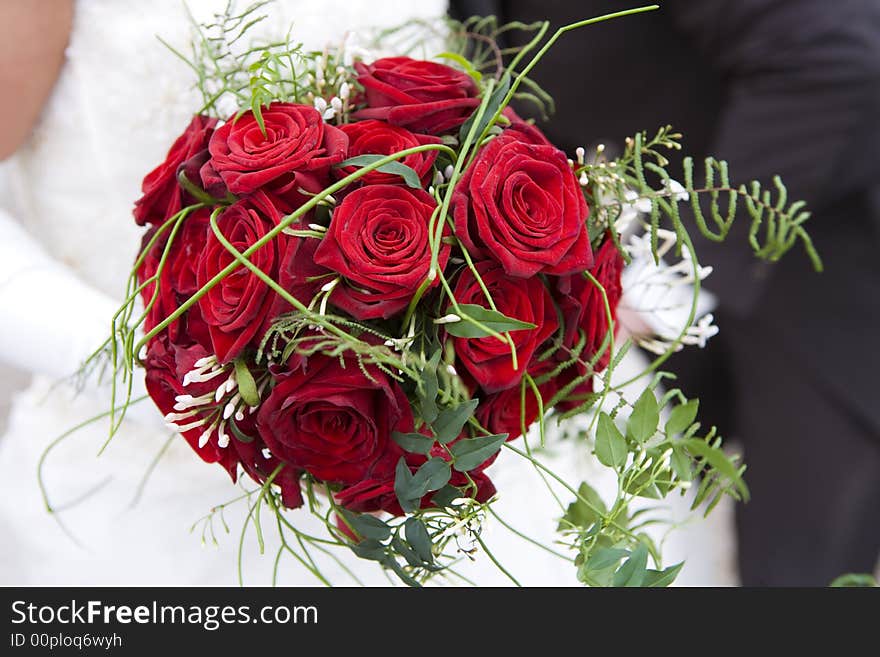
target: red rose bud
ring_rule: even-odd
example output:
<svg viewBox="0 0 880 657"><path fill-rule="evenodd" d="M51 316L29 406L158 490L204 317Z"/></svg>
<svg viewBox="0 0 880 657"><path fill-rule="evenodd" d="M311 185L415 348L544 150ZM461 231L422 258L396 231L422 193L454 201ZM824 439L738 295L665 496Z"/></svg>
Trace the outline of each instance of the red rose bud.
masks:
<svg viewBox="0 0 880 657"><path fill-rule="evenodd" d="M587 374L587 365L603 347L609 328L602 292L580 272L558 279L555 293L565 326L563 347L557 358L564 361L571 358L574 347L578 344L582 330L587 342L579 356L579 363L562 373L568 377ZM596 255L596 261L590 271L593 276L604 288L612 318L616 318L616 310L622 294L621 277L625 262L611 238L606 238ZM600 372L606 368L611 359L610 344L606 344L605 349L594 364L593 371ZM572 396L583 395L592 391L592 378L588 378L572 392ZM565 410L577 405L563 402L558 408Z"/></svg>
<svg viewBox="0 0 880 657"><path fill-rule="evenodd" d="M216 191L218 177L233 194L248 194L284 176L296 178L300 174L313 180L315 176L326 176L331 166L340 162L346 157L348 139L342 131L324 122L319 112L312 107L287 103L273 103L261 111L265 134L261 129L251 110L236 118L231 116L225 124L215 131L209 143L211 159L202 169L205 188ZM286 180L285 185L292 185L292 181Z"/></svg>
<svg viewBox="0 0 880 657"><path fill-rule="evenodd" d="M587 269L593 262L586 223L588 209L581 189L564 153L551 145L530 143L534 135L512 127L482 148L457 185L452 198L456 235L472 255L497 260L509 275L524 278L540 273L563 275Z"/></svg>
<svg viewBox="0 0 880 657"><path fill-rule="evenodd" d="M334 211L328 231L315 252L315 262L340 274L344 279L332 290L330 302L358 319L388 318L406 308L416 290L426 279L430 267L429 222L436 205L432 196L424 191L396 185L369 185L349 193ZM450 251L449 244L442 244L439 254L439 267L445 267Z"/></svg>
<svg viewBox="0 0 880 657"><path fill-rule="evenodd" d="M178 168L185 162L206 148L218 120L196 114L182 135L177 138L167 154L165 161L148 174L142 182L143 196L136 202L133 213L137 224L142 225L149 223L157 225L161 224L184 207L184 201L190 201L189 196L180 187L177 180Z"/></svg>
<svg viewBox="0 0 880 657"><path fill-rule="evenodd" d="M354 358L346 358L344 368L338 358L315 354L309 358L305 366L281 377L268 397L263 401L258 414L258 428L261 436L273 454L295 467L304 469L319 479L329 482L352 484L370 479L392 479L394 468L403 450L390 438L393 431L410 432L414 426L410 405L400 386L373 365L365 365L371 377L366 376Z"/></svg>
<svg viewBox="0 0 880 657"><path fill-rule="evenodd" d="M263 336L259 332L265 325L276 295L269 287L246 267L241 266L218 282L197 302L208 325L214 352L221 362L228 362ZM282 216L266 195L259 192L231 206L218 217L217 224L224 237L241 253L277 226ZM202 287L235 259L210 230L206 245L198 261L197 286ZM287 236L281 233L251 255L250 261L274 280L278 279L279 254L284 251Z"/></svg>
<svg viewBox="0 0 880 657"><path fill-rule="evenodd" d="M453 338L456 354L471 376L486 393L496 392L517 385L538 347L558 329L558 322L552 299L540 278L514 279L507 276L503 269L494 263L484 262L477 265L477 270L492 297L498 312L508 317L536 325L535 329L523 329L509 332L516 349L518 367L514 370L510 345L492 336L477 338ZM482 289L470 269L464 269L454 289L454 295L459 304L474 304L488 307L488 302ZM453 313L451 305L446 312Z"/></svg>
<svg viewBox="0 0 880 657"><path fill-rule="evenodd" d="M366 120L344 125L339 127L349 138L348 157L373 154L380 155L390 155L411 148L427 144L440 143L440 139L429 135L415 134L405 129L377 120ZM426 151L406 156L398 161L414 170L423 183L428 182L437 151ZM358 183L367 184L405 184L399 175L376 171L372 171L359 179ZM358 167L350 166L336 169L336 177L342 178L356 171Z"/></svg>
<svg viewBox="0 0 880 657"><path fill-rule="evenodd" d="M359 75L358 81L363 88L368 107L357 112L354 118L363 119L377 119L421 133L440 134L452 131L464 123L480 103L477 86L472 78L466 74L439 63L402 57L392 57L377 60L369 65L358 62L354 65Z"/></svg>

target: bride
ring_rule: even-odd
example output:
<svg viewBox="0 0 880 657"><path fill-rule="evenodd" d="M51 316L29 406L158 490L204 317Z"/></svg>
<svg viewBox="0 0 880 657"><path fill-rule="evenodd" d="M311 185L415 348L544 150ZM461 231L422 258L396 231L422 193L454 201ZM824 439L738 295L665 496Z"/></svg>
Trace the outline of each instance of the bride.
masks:
<svg viewBox="0 0 880 657"><path fill-rule="evenodd" d="M83 585L236 584L239 576L239 534L248 510L245 502L216 507L241 495L221 469L201 463L184 441L171 434L150 402L135 405L122 428L100 457L96 456L108 436L105 422L90 423L68 436L66 431L107 410L107 389L77 393L63 381L106 336L142 234L129 215L144 173L156 165L199 103L192 88L192 72L155 39L157 35L180 52L187 50L191 24L181 0L56 0L54 13L38 15L35 3L10 3L0 8L4 47L0 72L5 88L21 89L15 107L5 107L0 135L10 196L0 200L0 359L33 372L33 382L13 398L7 432L0 440L0 584ZM257 28L284 34L292 23L295 37L316 50L343 37L343 31L397 25L410 18L437 18L446 10L443 1L298 0L273 2L261 10L271 17ZM721 508L706 522L691 523L666 536L665 561L672 563L688 557L679 584L728 584L733 583L729 509ZM491 473L501 494L496 510L509 522L549 546L554 538L553 499L524 460L500 460ZM501 561L523 584L576 584L573 565L519 539L490 518L483 535ZM589 480L599 491L616 485L578 440L552 441L547 460L560 475L571 480ZM268 535L263 556L252 533L244 537L241 573L245 584L270 584L275 550ZM482 584L503 584L509 581L481 554L472 563L466 558L460 572ZM312 574L292 560L281 565L280 584L318 584ZM189 3L196 22L206 22L226 5L226 0L200 0ZM356 584L340 564L326 558L320 568L333 584ZM359 562L352 567L364 584L389 582L374 564ZM317 535L320 524L305 511L291 512L291 521ZM689 500L675 499L672 515L683 515ZM351 568L353 555L341 555Z"/></svg>

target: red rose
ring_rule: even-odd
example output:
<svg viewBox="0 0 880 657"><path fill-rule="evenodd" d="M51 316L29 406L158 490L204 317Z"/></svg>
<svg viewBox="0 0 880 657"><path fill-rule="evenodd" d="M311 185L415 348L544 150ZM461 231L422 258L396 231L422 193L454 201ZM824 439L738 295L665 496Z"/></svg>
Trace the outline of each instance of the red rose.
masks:
<svg viewBox="0 0 880 657"><path fill-rule="evenodd" d="M227 362L235 358L245 348L261 338L260 329L264 327L276 295L269 287L246 267L240 266L217 284L198 301L208 327L215 354L221 362ZM265 193L258 193L229 207L217 218L218 227L227 240L241 252L251 246L277 225L282 217ZM197 284L200 288L233 261L233 257L210 230L206 245L198 261ZM250 261L276 281L278 276L279 253L283 252L287 237L281 233L250 256Z"/></svg>
<svg viewBox="0 0 880 657"><path fill-rule="evenodd" d="M303 367L281 375L270 395L263 402L258 413L258 428L263 439L274 455L297 468L301 468L323 481L351 484L372 478L383 479L391 476L402 451L391 438L392 431L409 432L414 427L410 405L399 385L374 366L365 365L371 377L366 376L353 358L346 359L344 368L338 358L318 354L310 357Z"/></svg>
<svg viewBox="0 0 880 657"><path fill-rule="evenodd" d="M564 153L551 145L530 143L532 136L519 129L508 129L481 149L456 186L452 200L456 235L473 255L498 261L510 276L529 277L539 273L561 275L585 270L593 263L586 223L588 210L582 191Z"/></svg>
<svg viewBox="0 0 880 657"><path fill-rule="evenodd" d="M339 126L349 139L348 157L371 154L388 155L425 144L440 143L440 138L413 133L405 129L378 120L366 120ZM405 156L400 162L414 170L424 184L428 182L437 151L426 151ZM399 175L373 171L359 179L358 183L369 184L404 184ZM340 179L356 171L358 167L351 166L338 169L336 174Z"/></svg>
<svg viewBox="0 0 880 657"><path fill-rule="evenodd" d="M206 148L218 120L196 114L182 135L177 138L168 153L164 162L148 174L142 182L143 196L136 202L133 213L137 224L142 225L149 223L160 225L184 207L184 202L189 197L180 187L177 180L178 168L186 161Z"/></svg>
<svg viewBox="0 0 880 657"><path fill-rule="evenodd" d="M239 433L248 439L243 441L237 434L231 439L230 444L235 450L244 471L256 482L262 485L275 471L279 466L283 466L273 479L273 483L281 488L282 502L287 508L299 508L303 503L300 481L302 471L282 462L267 449L258 432L253 414L246 414L244 420L236 420L236 426Z"/></svg>
<svg viewBox="0 0 880 657"><path fill-rule="evenodd" d="M346 157L347 137L341 130L325 123L320 113L312 107L286 103L273 103L261 111L266 134L261 129L254 114L249 111L236 118L232 117L212 135L209 144L211 158L202 169L202 176L206 189L217 190L217 176L233 194L248 194L273 182L289 187L323 188L322 182L332 165L340 162Z"/></svg>
<svg viewBox="0 0 880 657"><path fill-rule="evenodd" d="M555 308L549 293L539 277L524 279L513 279L506 275L502 268L493 263L484 262L477 265L477 269L493 300L498 311L506 316L536 325L535 329L523 329L509 332L516 347L518 368L514 371L511 354L510 345L491 336L476 339L464 338L453 338L456 354L469 373L485 392L490 393L510 388L520 382L522 375L538 347L558 329L558 323ZM474 304L489 307L484 292L470 269L464 269L454 289L454 295L459 304ZM454 312L451 305L446 312Z"/></svg>
<svg viewBox="0 0 880 657"><path fill-rule="evenodd" d="M207 239L210 211L206 209L199 209L188 214L177 231L159 279L159 289L157 295L155 282L149 283L140 291L145 307L154 301L145 320L145 328L148 332L169 316L198 289L195 270L198 257L204 249ZM209 348L210 342L207 329L198 306L192 307L166 328L170 340L175 343L188 344L195 341ZM155 275L166 246L170 231L166 230L154 243L143 259L138 271L138 281L142 284ZM146 247L156 232L155 228L146 233L143 239L142 249Z"/></svg>
<svg viewBox="0 0 880 657"><path fill-rule="evenodd" d="M534 144L540 144L552 146L552 144L539 128L521 118L512 107L508 106L502 111L502 115L506 117L510 122L505 134L512 136L516 135L520 140Z"/></svg>
<svg viewBox="0 0 880 657"><path fill-rule="evenodd" d="M210 354L205 348L198 344L182 345L172 343L164 334L149 342L145 364L146 369L145 384L148 393L161 412L166 415L175 411L176 397L185 394L200 396L212 391L216 388L216 381L190 383L185 389L182 382L186 374L194 369L195 362ZM237 475L238 455L231 446L220 447L217 432L213 431L204 446L199 446L201 437L207 427L207 423L182 432L183 436L194 450L206 463L218 463L226 470L235 482ZM180 425L184 426L192 421L197 421L199 417L193 417L191 421L181 420Z"/></svg>
<svg viewBox="0 0 880 657"><path fill-rule="evenodd" d="M581 273L558 279L556 294L565 325L564 348L557 358L564 361L572 357L572 350L578 343L582 332L587 342L579 356L579 362L574 366L572 375L583 375L588 373L587 365L601 349L609 329L603 297L599 289ZM606 238L596 255L596 261L589 273L605 288L612 319L615 319L617 306L622 295L621 276L625 262L611 238ZM611 357L609 344L593 366L593 372L600 372L606 368ZM573 391L570 396L582 396L592 391L592 378L588 378ZM574 406L564 403L558 406L563 410Z"/></svg>
<svg viewBox="0 0 880 657"><path fill-rule="evenodd" d="M476 412L476 419L492 434L508 433L508 440L514 440L522 435L522 426L524 421L526 429L538 419L540 408L532 387L527 385L525 392L525 412L522 414L522 392L520 386L516 386L485 396L481 401ZM557 388L556 380L552 379L538 387L545 413L550 410L545 406L555 393ZM533 376L538 376L530 371Z"/></svg>
<svg viewBox="0 0 880 657"><path fill-rule="evenodd" d="M453 130L465 122L479 104L477 85L470 76L442 64L405 57L392 57L377 60L369 65L358 62L354 65L359 75L358 81L363 87L368 107L356 113L355 117L361 119L379 119L417 132L440 134Z"/></svg>
<svg viewBox="0 0 880 657"><path fill-rule="evenodd" d="M426 278L430 267L429 220L436 206L433 197L425 191L394 185L370 185L356 190L347 195L334 211L328 231L315 252L315 262L340 274L344 278L332 292L330 302L359 319L388 318L406 307L417 289ZM442 244L439 255L439 267L445 267L451 246Z"/></svg>

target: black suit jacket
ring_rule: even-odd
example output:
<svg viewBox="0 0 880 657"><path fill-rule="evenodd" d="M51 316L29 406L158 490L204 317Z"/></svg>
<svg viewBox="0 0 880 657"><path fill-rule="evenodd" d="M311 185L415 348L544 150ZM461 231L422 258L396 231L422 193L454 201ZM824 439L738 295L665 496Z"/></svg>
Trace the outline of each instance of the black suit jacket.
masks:
<svg viewBox="0 0 880 657"><path fill-rule="evenodd" d="M720 294L722 310L757 325L788 358L788 362L867 422L880 430L880 345L880 191L877 162L880 155L880 0L660 0L660 11L620 19L568 33L550 51L532 75L557 101L557 114L543 127L553 141L571 153L576 146L600 142L621 143L626 136L669 123L685 132L685 151L699 159L708 153L727 160L736 182L756 178L768 184L773 174L781 174L792 196L806 200L813 214L807 226L825 263L826 273L814 274L800 247L770 267L757 265L746 243L747 220L741 220L724 245L697 244L702 263L716 266L706 286ZM457 0L452 3L453 14L494 13L503 21L550 20L553 28L585 18L634 6L639 2L612 0Z"/></svg>

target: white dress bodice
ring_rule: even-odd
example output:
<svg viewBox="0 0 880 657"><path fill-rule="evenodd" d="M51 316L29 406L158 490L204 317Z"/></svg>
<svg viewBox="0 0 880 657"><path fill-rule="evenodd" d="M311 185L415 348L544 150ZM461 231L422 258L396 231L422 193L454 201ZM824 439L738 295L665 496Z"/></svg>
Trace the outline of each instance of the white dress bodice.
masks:
<svg viewBox="0 0 880 657"><path fill-rule="evenodd" d="M10 167L17 216L53 256L72 267L84 280L115 297L119 297L144 230L134 224L131 213L143 176L161 161L174 138L181 133L202 101L194 88L194 72L158 40L159 36L180 52L189 52L190 23L182 0L79 0L76 4L73 27L62 73L33 136L14 157ZM306 49L319 49L340 41L346 32L394 26L412 18L437 18L445 12L446 0L398 1L394 0L279 0L260 11L271 16L252 29L260 38L283 36L292 24L294 40L301 41ZM189 0L189 10L198 22L209 22L213 14L224 9L228 0Z"/></svg>

